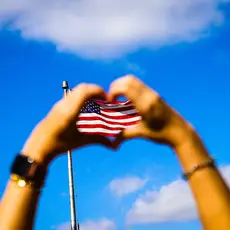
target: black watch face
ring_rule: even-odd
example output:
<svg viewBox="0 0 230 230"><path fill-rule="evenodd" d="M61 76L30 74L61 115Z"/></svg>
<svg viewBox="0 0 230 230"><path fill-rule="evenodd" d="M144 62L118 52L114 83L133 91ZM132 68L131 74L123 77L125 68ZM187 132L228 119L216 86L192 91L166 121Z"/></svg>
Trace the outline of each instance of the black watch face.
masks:
<svg viewBox="0 0 230 230"><path fill-rule="evenodd" d="M11 169L11 173L16 174L22 176L22 177L28 175L26 174L30 171L31 165L31 164L32 163L28 162L28 158L24 156L20 155L17 155L12 165Z"/></svg>

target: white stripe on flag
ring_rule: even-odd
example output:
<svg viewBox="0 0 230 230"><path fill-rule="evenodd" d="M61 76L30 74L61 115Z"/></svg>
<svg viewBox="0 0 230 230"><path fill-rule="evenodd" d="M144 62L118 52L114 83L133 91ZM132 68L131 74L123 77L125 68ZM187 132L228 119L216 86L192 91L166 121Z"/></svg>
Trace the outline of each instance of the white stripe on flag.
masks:
<svg viewBox="0 0 230 230"><path fill-rule="evenodd" d="M102 110L101 109L101 114L104 114L110 116L123 116L131 114L136 114L136 110L135 109L131 109L133 110L129 110L120 112L105 112Z"/></svg>
<svg viewBox="0 0 230 230"><path fill-rule="evenodd" d="M122 131L120 130L111 130L103 128L78 128L79 131L85 133L98 133L96 132L101 133L116 134L120 133Z"/></svg>
<svg viewBox="0 0 230 230"><path fill-rule="evenodd" d="M119 123L124 123L137 121L141 120L141 117L140 116L136 116L132 118L122 119L115 119L117 118L113 119L107 118L96 113L82 113L78 116L82 118L87 117L100 117L100 118L105 120L107 121Z"/></svg>

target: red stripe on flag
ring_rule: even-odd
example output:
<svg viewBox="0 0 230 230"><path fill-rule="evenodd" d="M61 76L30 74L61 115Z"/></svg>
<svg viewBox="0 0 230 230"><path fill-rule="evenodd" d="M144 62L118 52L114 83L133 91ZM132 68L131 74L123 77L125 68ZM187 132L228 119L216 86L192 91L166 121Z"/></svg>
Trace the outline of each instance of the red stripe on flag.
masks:
<svg viewBox="0 0 230 230"><path fill-rule="evenodd" d="M140 119L140 117L137 112L134 108L130 101L122 102L111 102L98 100L93 102L97 104L93 104L92 102L88 103L89 109L87 113L81 113L78 118L77 127L80 131L86 134L95 134L107 136L116 136L125 128L127 128L137 124ZM100 108L100 114L97 114L98 110L97 106L101 107Z"/></svg>
<svg viewBox="0 0 230 230"><path fill-rule="evenodd" d="M135 124L139 121L135 121L121 122L117 121L119 120L109 121L104 119L96 116L88 117L81 117L81 115L78 119L78 121L97 121L97 120L106 122L107 123L113 125L119 124L120 125L130 126Z"/></svg>

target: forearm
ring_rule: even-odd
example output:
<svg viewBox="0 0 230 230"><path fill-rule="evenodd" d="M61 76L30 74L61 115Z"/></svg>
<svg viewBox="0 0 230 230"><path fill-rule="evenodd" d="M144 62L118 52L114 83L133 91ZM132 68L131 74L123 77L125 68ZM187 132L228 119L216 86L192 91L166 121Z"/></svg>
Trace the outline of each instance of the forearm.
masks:
<svg viewBox="0 0 230 230"><path fill-rule="evenodd" d="M42 188L46 177L48 165L45 164L42 157L44 155L40 152L34 151L33 152L31 148L27 153L31 153L29 154L22 154L28 157L32 158L40 165L45 168L39 176L39 184L30 185L25 183L27 182L23 180L19 180L14 181L10 180L7 186L0 204L0 230L27 230L33 229L36 212L39 199ZM32 153L37 153L35 154L30 154Z"/></svg>
<svg viewBox="0 0 230 230"><path fill-rule="evenodd" d="M10 181L7 187L1 202L0 209L0 230L27 230L33 229L34 220L38 201L40 194L40 192L31 187L27 187L21 188L14 182Z"/></svg>
<svg viewBox="0 0 230 230"><path fill-rule="evenodd" d="M226 230L230 229L230 192L226 184L216 168L214 167L206 167L193 173L189 180L189 184L191 188L196 201L197 206L198 210L204 229L209 230ZM193 131L189 136L189 137L184 143L184 144L175 149L178 158L181 164L184 171L190 170L192 168L196 165L202 163L210 158L210 157L199 136Z"/></svg>

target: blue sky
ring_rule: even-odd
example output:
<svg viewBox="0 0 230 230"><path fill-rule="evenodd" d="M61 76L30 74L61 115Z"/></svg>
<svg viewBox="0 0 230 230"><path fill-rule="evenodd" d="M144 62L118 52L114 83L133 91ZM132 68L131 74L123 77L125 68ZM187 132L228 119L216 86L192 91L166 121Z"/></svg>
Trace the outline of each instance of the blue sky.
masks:
<svg viewBox="0 0 230 230"><path fill-rule="evenodd" d="M19 152L31 131L38 121L43 118L55 102L62 97L61 82L68 79L71 88L81 82L91 82L101 85L106 91L113 80L128 73L133 73L157 91L188 120L195 126L226 177L230 178L229 132L230 128L230 110L229 106L230 92L230 39L229 8L226 4L221 11L223 18L221 22L204 21L203 14L209 14L209 8L214 12L213 6L205 5L202 16L194 28L190 20L183 22L172 37L164 34L163 25L159 25L160 36L155 30L148 33L148 38L157 34L156 40L149 40L140 36L135 39L126 36L108 37L104 35L93 37L83 33L82 40L75 43L69 38L75 38L75 34L68 34L64 27L54 31L52 36L44 29L38 30L39 17L31 18L31 23L23 23L28 17L14 21L2 2L0 6L0 48L1 104L1 129L0 138L2 145L2 163L0 169L0 194L2 195L9 176L9 167L15 154ZM89 230L95 223L103 230L125 229L129 230L174 229L200 230L201 228L196 216L194 203L186 183L180 180L181 169L175 155L170 149L142 140L134 140L123 144L119 150L115 152L96 146L83 148L74 152L73 159L75 182L77 194L77 215L83 230ZM61 230L68 229L68 223L70 219L68 193L67 156L62 156L52 163L46 185L40 203L35 229L54 229ZM159 24L155 17L148 21ZM149 209L149 214L144 213L142 207ZM66 36L62 35L62 29L66 31ZM162 17L163 12L161 21L170 19ZM162 5L165 10L167 13L167 7ZM187 6L181 6L183 10Z"/></svg>

